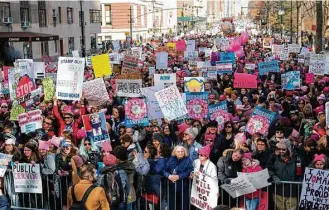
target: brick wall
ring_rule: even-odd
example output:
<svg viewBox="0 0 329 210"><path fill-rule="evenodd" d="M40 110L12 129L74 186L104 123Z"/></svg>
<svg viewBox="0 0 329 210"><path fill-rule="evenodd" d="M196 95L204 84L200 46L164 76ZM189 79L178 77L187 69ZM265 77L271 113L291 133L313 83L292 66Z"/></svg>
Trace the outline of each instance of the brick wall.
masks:
<svg viewBox="0 0 329 210"><path fill-rule="evenodd" d="M111 4L112 6L112 25L113 29L129 28L129 9L131 4L127 3L121 3L123 4L117 3L115 4ZM132 14L133 16L133 12L132 10ZM139 20L138 23L140 22Z"/></svg>

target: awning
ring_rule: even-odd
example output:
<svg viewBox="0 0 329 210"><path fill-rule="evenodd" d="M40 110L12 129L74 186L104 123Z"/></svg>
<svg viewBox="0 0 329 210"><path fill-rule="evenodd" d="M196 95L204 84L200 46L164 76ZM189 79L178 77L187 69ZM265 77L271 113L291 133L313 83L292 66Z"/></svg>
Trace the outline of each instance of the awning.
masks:
<svg viewBox="0 0 329 210"><path fill-rule="evenodd" d="M59 36L57 35L44 34L40 33L30 32L0 32L0 42L20 42L39 41L48 41L59 40Z"/></svg>

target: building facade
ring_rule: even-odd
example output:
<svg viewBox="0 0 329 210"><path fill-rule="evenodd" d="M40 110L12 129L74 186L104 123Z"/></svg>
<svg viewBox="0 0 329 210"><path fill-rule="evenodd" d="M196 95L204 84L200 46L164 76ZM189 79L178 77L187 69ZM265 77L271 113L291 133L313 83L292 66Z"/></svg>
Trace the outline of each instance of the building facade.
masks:
<svg viewBox="0 0 329 210"><path fill-rule="evenodd" d="M52 57L70 55L74 49L80 51L85 46L86 55L97 52L97 35L101 30L101 13L99 1L13 1L3 2L0 2L0 32L26 32L39 33L59 36L59 40L40 42L33 42L29 43L23 42L17 42L9 43L18 51L23 55L20 57L26 57L26 51L30 52L29 57L35 59L41 58L43 56L48 55ZM84 32L84 37L85 43L82 47L82 31ZM83 30L82 30L81 23L84 25ZM84 20L80 20L82 16Z"/></svg>

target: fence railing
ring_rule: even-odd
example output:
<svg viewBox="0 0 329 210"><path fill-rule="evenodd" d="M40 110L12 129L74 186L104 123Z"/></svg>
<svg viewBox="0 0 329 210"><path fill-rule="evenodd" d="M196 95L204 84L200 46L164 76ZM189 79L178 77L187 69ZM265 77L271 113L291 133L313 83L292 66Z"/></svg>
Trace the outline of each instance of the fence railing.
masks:
<svg viewBox="0 0 329 210"><path fill-rule="evenodd" d="M232 198L225 190L219 187L218 205L226 205L231 208L236 207L242 208L248 210L266 210L270 209L287 210L291 210L298 209L301 189L301 182L293 182L283 181L278 185L273 184L257 191L257 194L253 193L236 198ZM70 176L64 177L60 177L56 175L42 175L43 194L23 193L14 193L14 186L13 177L11 172L7 172L4 177L4 194L9 198L11 209L43 209L62 210L66 204L68 187L72 185ZM136 190L137 193L136 202L127 205L127 210L189 210L198 209L190 204L191 180L188 179L174 183L163 177L162 177L157 184L155 188L146 183L143 189Z"/></svg>

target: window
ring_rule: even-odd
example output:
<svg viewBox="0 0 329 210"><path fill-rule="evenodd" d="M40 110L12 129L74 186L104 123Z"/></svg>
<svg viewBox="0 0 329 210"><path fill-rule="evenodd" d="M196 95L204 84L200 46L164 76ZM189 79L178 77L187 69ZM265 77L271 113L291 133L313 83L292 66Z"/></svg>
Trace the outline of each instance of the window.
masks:
<svg viewBox="0 0 329 210"><path fill-rule="evenodd" d="M145 8L144 6L143 6L141 6L141 27L144 27L145 23L145 15L144 17L145 11L144 12Z"/></svg>
<svg viewBox="0 0 329 210"><path fill-rule="evenodd" d="M46 5L45 1L38 1L38 13L39 23L39 27L46 27L47 25L47 18L46 9Z"/></svg>
<svg viewBox="0 0 329 210"><path fill-rule="evenodd" d="M73 22L73 8L67 8L67 22L68 24L72 24Z"/></svg>
<svg viewBox="0 0 329 210"><path fill-rule="evenodd" d="M85 21L84 20L84 11L79 11L79 23L80 27L82 23L83 25Z"/></svg>
<svg viewBox="0 0 329 210"><path fill-rule="evenodd" d="M111 10L111 5L105 5L105 24L108 25L112 25Z"/></svg>
<svg viewBox="0 0 329 210"><path fill-rule="evenodd" d="M61 7L58 7L58 21L60 25L62 21L61 12Z"/></svg>
<svg viewBox="0 0 329 210"><path fill-rule="evenodd" d="M105 36L105 41L107 41L112 40L112 36Z"/></svg>
<svg viewBox="0 0 329 210"><path fill-rule="evenodd" d="M91 43L90 41L91 45L91 49L96 49L97 44L96 39L96 34L91 34L90 37Z"/></svg>
<svg viewBox="0 0 329 210"><path fill-rule="evenodd" d="M137 6L135 5L133 5L133 20L134 26L136 26L138 22L137 17Z"/></svg>
<svg viewBox="0 0 329 210"><path fill-rule="evenodd" d="M49 50L48 41L44 41L42 42L41 43L41 55L44 56L49 55Z"/></svg>
<svg viewBox="0 0 329 210"><path fill-rule="evenodd" d="M10 3L2 2L0 2L0 18L2 21L2 18L6 18L11 17L10 8Z"/></svg>
<svg viewBox="0 0 329 210"><path fill-rule="evenodd" d="M90 9L89 11L90 17L90 23L100 23L101 21L101 11L99 10L94 10Z"/></svg>
<svg viewBox="0 0 329 210"><path fill-rule="evenodd" d="M58 45L57 40L54 40L54 47L55 45L54 49L55 47L55 52L59 51L58 50L58 48L57 43Z"/></svg>
<svg viewBox="0 0 329 210"><path fill-rule="evenodd" d="M68 44L69 54L71 54L74 49L74 37L69 37L68 40Z"/></svg>
<svg viewBox="0 0 329 210"><path fill-rule="evenodd" d="M28 1L20 1L20 12L21 22L30 22L30 6Z"/></svg>

